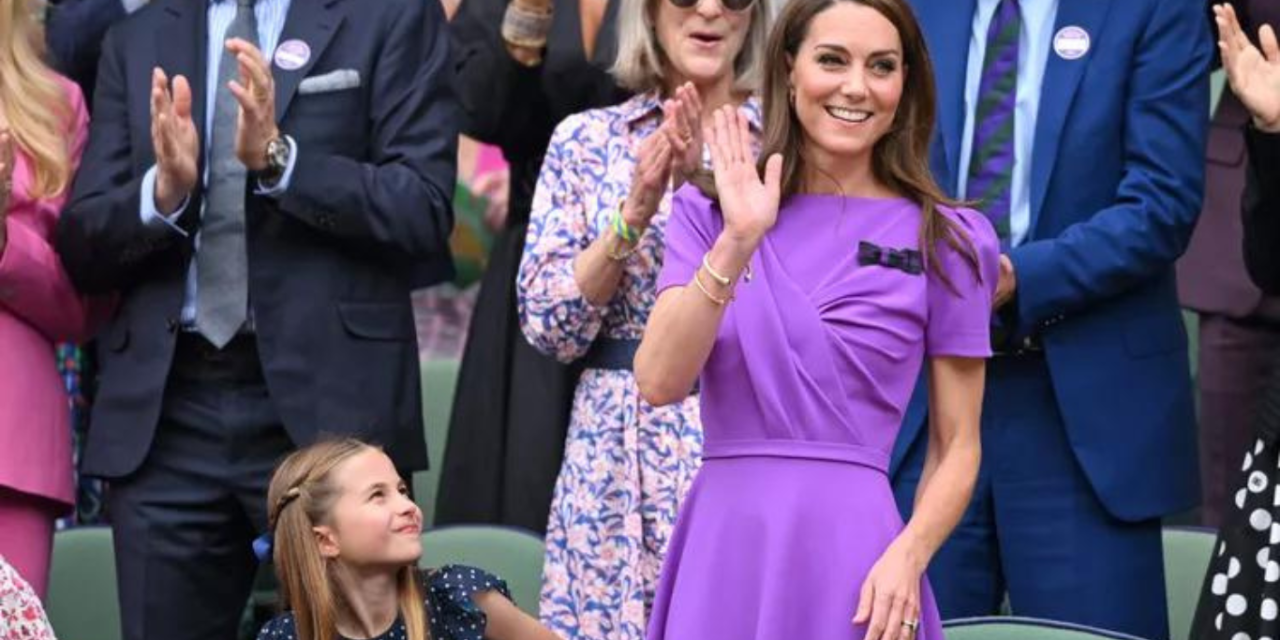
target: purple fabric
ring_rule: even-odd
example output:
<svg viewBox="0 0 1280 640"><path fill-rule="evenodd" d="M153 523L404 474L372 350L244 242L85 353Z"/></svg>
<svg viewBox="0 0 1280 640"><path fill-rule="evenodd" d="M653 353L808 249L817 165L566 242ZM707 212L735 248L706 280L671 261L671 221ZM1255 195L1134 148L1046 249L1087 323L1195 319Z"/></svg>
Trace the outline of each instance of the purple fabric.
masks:
<svg viewBox="0 0 1280 640"><path fill-rule="evenodd" d="M967 193L969 198L981 201L983 210L994 225L1000 238L1007 242L1010 236L1011 183L1015 157L1015 120L1018 62L1021 22L1017 0L1002 0L989 26L978 95L979 103L975 113L974 135Z"/></svg>
<svg viewBox="0 0 1280 640"><path fill-rule="evenodd" d="M862 199L803 194L785 202L777 223L752 259L753 281L739 284L701 378L705 442L704 465L682 510L665 563L649 628L648 640L787 638L845 640L862 638L865 629L851 625L860 589L869 569L903 526L885 472L899 425L925 356L989 357L989 313L998 271L998 241L989 223L977 211L943 209L971 237L980 260L977 272L957 253L944 247L930 273L943 269L953 281L954 293L935 277L857 262L859 240L891 248L918 248L920 208L905 199ZM724 225L716 206L690 186L675 195L659 289L687 285ZM927 584L919 639L942 640L941 627Z"/></svg>

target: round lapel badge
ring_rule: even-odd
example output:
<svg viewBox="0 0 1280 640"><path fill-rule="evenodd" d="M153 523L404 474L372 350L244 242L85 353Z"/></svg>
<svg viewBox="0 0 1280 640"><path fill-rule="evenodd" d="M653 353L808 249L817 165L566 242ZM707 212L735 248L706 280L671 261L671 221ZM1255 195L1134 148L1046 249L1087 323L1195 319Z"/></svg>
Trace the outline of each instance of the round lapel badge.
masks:
<svg viewBox="0 0 1280 640"><path fill-rule="evenodd" d="M305 65L309 60L311 53L309 46L303 40L292 39L280 44L277 48L274 55L274 63L281 69L290 71L299 69Z"/></svg>
<svg viewBox="0 0 1280 640"><path fill-rule="evenodd" d="M1053 41L1053 47L1058 56L1066 60L1076 60L1086 55L1090 47L1090 35L1082 28L1074 25L1061 28L1055 35Z"/></svg>

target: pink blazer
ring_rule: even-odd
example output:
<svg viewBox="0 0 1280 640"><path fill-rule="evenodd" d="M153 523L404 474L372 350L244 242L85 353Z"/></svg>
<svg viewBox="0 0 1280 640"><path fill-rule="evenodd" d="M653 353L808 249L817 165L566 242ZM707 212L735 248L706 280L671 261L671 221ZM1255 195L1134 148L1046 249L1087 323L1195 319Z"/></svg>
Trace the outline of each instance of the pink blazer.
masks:
<svg viewBox="0 0 1280 640"><path fill-rule="evenodd" d="M54 343L84 341L111 310L108 301L91 301L77 294L52 246L55 226L70 189L55 197L36 200L29 196L33 178L31 163L21 150L15 150L15 166L6 222L8 242L0 258L0 486L72 505L74 499L68 398L56 369ZM74 127L66 133L72 141L72 167L77 169L87 134L88 115L79 86L62 78L65 93L75 112Z"/></svg>

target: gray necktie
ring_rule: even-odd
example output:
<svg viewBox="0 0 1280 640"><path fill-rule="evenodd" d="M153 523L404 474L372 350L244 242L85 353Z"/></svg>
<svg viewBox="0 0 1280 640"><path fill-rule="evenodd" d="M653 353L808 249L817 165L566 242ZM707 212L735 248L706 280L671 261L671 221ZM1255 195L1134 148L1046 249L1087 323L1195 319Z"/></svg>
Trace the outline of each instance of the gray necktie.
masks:
<svg viewBox="0 0 1280 640"><path fill-rule="evenodd" d="M248 171L235 154L238 112L238 102L226 85L238 76L238 63L235 56L224 48L219 67L210 137L208 178L197 253L197 284L196 327L203 336L220 349L225 346L245 323L248 312L248 282L245 231L245 203ZM236 0L236 13L226 32L225 39L240 38L252 43L258 43L256 19L253 8L254 0Z"/></svg>

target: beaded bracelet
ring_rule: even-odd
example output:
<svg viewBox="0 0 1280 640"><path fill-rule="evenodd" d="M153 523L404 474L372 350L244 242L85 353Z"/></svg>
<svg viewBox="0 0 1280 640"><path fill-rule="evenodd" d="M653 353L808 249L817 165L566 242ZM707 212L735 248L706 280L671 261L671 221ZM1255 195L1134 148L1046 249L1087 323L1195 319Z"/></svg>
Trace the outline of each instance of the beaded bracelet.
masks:
<svg viewBox="0 0 1280 640"><path fill-rule="evenodd" d="M622 208L620 207L614 211L614 215L612 221L612 228L615 234L625 242L634 247L638 242L642 231L638 231L625 222L622 213Z"/></svg>

